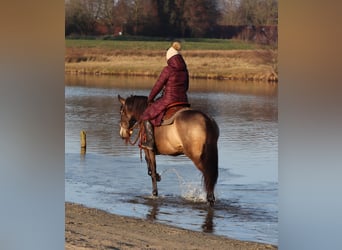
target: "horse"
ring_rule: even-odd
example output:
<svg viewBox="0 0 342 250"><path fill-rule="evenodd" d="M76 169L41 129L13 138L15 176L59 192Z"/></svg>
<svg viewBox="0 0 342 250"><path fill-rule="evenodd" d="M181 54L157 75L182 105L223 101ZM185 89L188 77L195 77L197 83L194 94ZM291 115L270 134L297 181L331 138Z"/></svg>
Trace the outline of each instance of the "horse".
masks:
<svg viewBox="0 0 342 250"><path fill-rule="evenodd" d="M201 171L207 196L207 201L210 206L214 206L215 200L214 190L218 177L218 148L217 143L219 136L219 128L215 120L201 111L188 108L179 110L174 116L174 120L170 125L154 126L155 146L156 150L143 149L148 169L148 173L151 177L152 181L152 196L158 196L157 181L162 180L156 170L156 155L172 155L170 156L184 155L191 159L197 169ZM126 99L118 95L118 99L121 104L120 111L120 135L123 140L129 141L134 129L139 127L139 135L141 135L141 131L143 127L140 117L146 108L148 104L146 96L142 96L132 95ZM136 143L130 143L133 145Z"/></svg>

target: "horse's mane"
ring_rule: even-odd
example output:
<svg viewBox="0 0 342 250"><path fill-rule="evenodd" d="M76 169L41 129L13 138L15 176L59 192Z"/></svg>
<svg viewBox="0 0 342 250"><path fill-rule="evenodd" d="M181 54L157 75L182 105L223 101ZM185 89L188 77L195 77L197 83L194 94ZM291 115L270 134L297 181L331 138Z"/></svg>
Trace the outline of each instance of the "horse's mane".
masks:
<svg viewBox="0 0 342 250"><path fill-rule="evenodd" d="M129 111L134 113L137 118L143 113L147 106L147 96L144 96L132 95L126 99L125 104L127 108Z"/></svg>

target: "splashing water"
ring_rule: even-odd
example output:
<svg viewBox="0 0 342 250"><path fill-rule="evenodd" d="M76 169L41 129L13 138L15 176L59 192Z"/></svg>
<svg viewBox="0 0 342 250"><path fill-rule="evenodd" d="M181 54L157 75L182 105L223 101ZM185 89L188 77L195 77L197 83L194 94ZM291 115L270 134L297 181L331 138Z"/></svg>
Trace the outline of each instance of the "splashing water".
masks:
<svg viewBox="0 0 342 250"><path fill-rule="evenodd" d="M197 183L184 183L186 184L181 187L181 194L184 199L195 202L206 202L206 193L203 189L202 185L200 185Z"/></svg>
<svg viewBox="0 0 342 250"><path fill-rule="evenodd" d="M186 182L184 179L178 172L175 168L168 168L170 169L166 169L160 174L162 175L167 172L170 171L174 172L178 179L179 185L179 187L181 191L181 197L185 199L186 200L194 202L206 202L206 193L203 189L203 185L202 185L198 183L190 182Z"/></svg>

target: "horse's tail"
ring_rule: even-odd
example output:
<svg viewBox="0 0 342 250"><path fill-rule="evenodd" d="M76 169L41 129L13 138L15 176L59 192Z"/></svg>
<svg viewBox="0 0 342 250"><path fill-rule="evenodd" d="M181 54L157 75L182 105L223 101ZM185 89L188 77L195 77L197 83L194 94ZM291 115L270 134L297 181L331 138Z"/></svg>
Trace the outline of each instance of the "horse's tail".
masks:
<svg viewBox="0 0 342 250"><path fill-rule="evenodd" d="M217 143L219 135L219 129L217 123L213 119L209 118L206 121L207 134L205 143L203 146L201 157L201 162L202 160L204 182L207 193L213 193L218 177L218 150Z"/></svg>

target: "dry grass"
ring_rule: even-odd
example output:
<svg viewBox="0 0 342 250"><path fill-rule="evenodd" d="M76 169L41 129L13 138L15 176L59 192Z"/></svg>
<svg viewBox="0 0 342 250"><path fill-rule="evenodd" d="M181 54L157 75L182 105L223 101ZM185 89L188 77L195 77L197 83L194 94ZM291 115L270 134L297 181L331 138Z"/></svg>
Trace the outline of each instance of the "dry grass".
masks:
<svg viewBox="0 0 342 250"><path fill-rule="evenodd" d="M277 81L277 52L269 50L187 50L182 52L184 58L187 63L190 77L197 78L231 79L242 80L265 81ZM164 65L166 65L164 51L154 50L121 50L97 48L67 48L65 58L65 70L67 73L90 74L106 74L129 75L158 76Z"/></svg>

